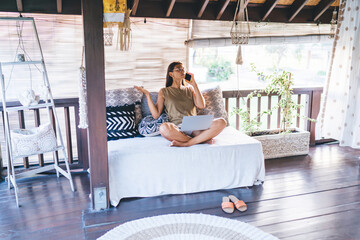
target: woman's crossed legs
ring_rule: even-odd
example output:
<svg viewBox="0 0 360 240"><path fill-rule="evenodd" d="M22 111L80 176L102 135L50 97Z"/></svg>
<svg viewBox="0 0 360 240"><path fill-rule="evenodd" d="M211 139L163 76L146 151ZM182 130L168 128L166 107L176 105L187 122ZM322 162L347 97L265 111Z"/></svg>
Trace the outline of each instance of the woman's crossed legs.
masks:
<svg viewBox="0 0 360 240"><path fill-rule="evenodd" d="M170 146L190 146L201 143L207 142L212 143L212 139L220 133L226 126L226 120L222 118L214 119L209 129L205 130L195 131L191 134L191 137L180 131L180 130L175 124L167 122L162 124L160 127L160 132L162 136L171 142Z"/></svg>

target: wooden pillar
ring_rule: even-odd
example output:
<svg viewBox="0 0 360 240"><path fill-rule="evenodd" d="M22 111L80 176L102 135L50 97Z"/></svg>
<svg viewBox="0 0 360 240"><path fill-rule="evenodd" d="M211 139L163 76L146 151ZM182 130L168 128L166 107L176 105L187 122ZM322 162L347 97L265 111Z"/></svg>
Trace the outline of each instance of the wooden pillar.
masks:
<svg viewBox="0 0 360 240"><path fill-rule="evenodd" d="M309 108L310 116L308 117L315 119L317 119L320 109L321 99L321 91L312 91L310 95L309 103L310 105L310 110ZM310 124L308 126L308 130L310 133L310 145L313 146L315 145L315 122L310 122Z"/></svg>
<svg viewBox="0 0 360 240"><path fill-rule="evenodd" d="M84 33L85 59L87 86L87 91L88 121L89 125L88 132L88 148L90 171L91 200L93 209L100 210L97 207L97 201L106 201L104 208L109 208L109 189L108 166L107 144L106 123L105 85L104 47L103 32L103 0L82 0L82 9Z"/></svg>

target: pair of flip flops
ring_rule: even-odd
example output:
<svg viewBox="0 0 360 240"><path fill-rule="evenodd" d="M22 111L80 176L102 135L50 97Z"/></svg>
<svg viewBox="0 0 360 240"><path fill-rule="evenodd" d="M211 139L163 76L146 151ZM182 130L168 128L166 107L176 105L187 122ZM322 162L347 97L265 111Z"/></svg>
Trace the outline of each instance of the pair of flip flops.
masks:
<svg viewBox="0 0 360 240"><path fill-rule="evenodd" d="M236 208L238 211L243 212L247 210L247 206L244 201L240 200L235 196L233 195L229 195L228 197L226 196L223 197L221 207L222 205L222 209L225 213L229 213L229 214L234 212L234 204Z"/></svg>

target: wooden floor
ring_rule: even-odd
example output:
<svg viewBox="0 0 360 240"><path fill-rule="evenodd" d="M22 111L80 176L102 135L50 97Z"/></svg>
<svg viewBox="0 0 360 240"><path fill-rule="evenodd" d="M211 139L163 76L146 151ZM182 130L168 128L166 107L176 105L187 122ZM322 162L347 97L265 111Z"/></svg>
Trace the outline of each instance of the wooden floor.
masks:
<svg viewBox="0 0 360 240"><path fill-rule="evenodd" d="M13 192L8 190L5 182L0 183L0 239L95 239L116 226L127 221L144 217L173 213L199 213L210 214L243 221L251 224L282 239L360 239L360 151L332 144L312 147L308 156L293 157L266 161L266 182L261 186L253 187L249 189L244 188L183 195L177 195L146 198L125 199L121 201L119 207L101 212L92 212L89 208L89 176L85 173L73 173L77 192L71 192L68 181L64 178L57 179L54 175L30 179L21 183L20 196L21 208L16 208ZM248 209L244 214L237 211L230 215L222 212L220 207L222 195L234 194L247 203Z"/></svg>

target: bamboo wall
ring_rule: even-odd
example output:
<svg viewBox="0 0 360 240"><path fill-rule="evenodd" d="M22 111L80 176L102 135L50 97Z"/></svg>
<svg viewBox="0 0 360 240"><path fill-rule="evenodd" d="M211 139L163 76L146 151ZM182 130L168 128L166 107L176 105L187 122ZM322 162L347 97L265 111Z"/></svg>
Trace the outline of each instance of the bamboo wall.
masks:
<svg viewBox="0 0 360 240"><path fill-rule="evenodd" d="M147 19L145 24L143 18L131 18L132 24L132 42L130 51L124 52L116 49L117 29L113 29L114 33L113 46L105 46L106 89L130 87L134 85L141 85L151 90L157 90L165 85L165 77L168 64L173 61L178 61L186 62L186 47L184 43L188 35L188 20L152 19ZM25 17L34 17L42 47L54 98L62 98L78 96L78 70L81 65L83 38L82 16L62 15L24 14ZM41 79L41 75L35 66L27 67L14 66L11 81L7 94L12 99L17 99L17 94L24 89L30 87L29 79L31 74L33 88L36 92ZM0 61L14 61L18 44L18 38L15 22L3 21L0 24ZM37 50L30 26L24 24L23 36L25 48L33 60L38 59ZM0 17L17 17L17 14L9 13L1 13ZM6 81L9 79L11 68L4 69Z"/></svg>

